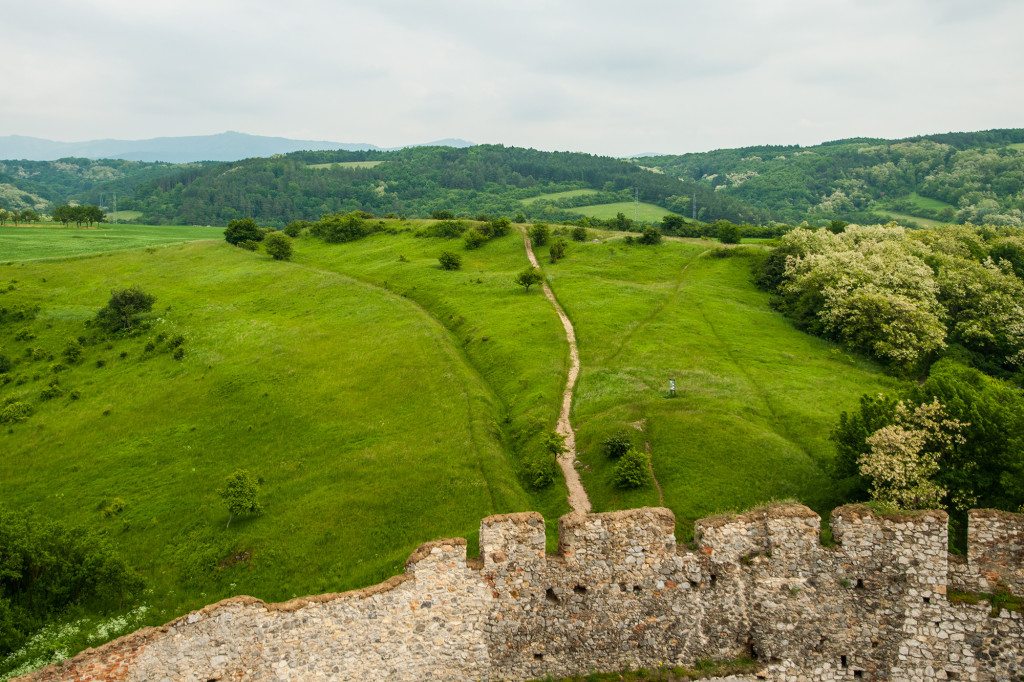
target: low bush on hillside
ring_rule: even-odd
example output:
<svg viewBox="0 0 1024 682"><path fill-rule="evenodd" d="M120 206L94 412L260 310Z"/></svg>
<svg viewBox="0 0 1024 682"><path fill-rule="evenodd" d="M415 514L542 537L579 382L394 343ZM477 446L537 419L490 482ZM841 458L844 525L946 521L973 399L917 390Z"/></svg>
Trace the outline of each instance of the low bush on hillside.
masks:
<svg viewBox="0 0 1024 682"><path fill-rule="evenodd" d="M228 243L238 246L245 242L259 242L263 240L264 236L264 230L251 218L244 218L230 221L224 233L225 239Z"/></svg>
<svg viewBox="0 0 1024 682"><path fill-rule="evenodd" d="M549 249L549 258L551 263L555 263L565 257L568 246L566 239L558 238L551 242Z"/></svg>
<svg viewBox="0 0 1024 682"><path fill-rule="evenodd" d="M154 296L145 292L138 287L134 286L125 288L113 290L107 305L98 312L95 318L96 324L105 331L115 334L129 334L144 326L146 314L150 312L156 300Z"/></svg>
<svg viewBox="0 0 1024 682"><path fill-rule="evenodd" d="M527 292L530 288L530 287L543 281L543 277L537 269L532 267L526 269L516 276L515 283L523 287Z"/></svg>
<svg viewBox="0 0 1024 682"><path fill-rule="evenodd" d="M648 456L644 451L636 448L629 448L618 460L613 471L613 481L616 487L623 489L633 489L645 487L650 483Z"/></svg>
<svg viewBox="0 0 1024 682"><path fill-rule="evenodd" d="M629 433L625 431L620 431L609 436L602 441L602 447L605 454L612 459L618 459L625 455L627 451L633 447L632 440Z"/></svg>
<svg viewBox="0 0 1024 682"><path fill-rule="evenodd" d="M637 243L645 245L654 245L659 244L662 240L661 232L656 228L649 226L643 229L641 236L636 239Z"/></svg>
<svg viewBox="0 0 1024 682"><path fill-rule="evenodd" d="M358 211L346 214L338 213L324 215L309 228L310 234L328 243L343 243L358 240L368 235L371 231L366 224L365 218Z"/></svg>
<svg viewBox="0 0 1024 682"><path fill-rule="evenodd" d="M290 260L293 253L293 247L291 238L281 232L274 232L269 233L264 240L264 247L267 253L275 260Z"/></svg>
<svg viewBox="0 0 1024 682"><path fill-rule="evenodd" d="M535 223L529 230L529 237L533 246L536 247L545 245L548 241L550 239L551 233L549 226L543 223Z"/></svg>
<svg viewBox="0 0 1024 682"><path fill-rule="evenodd" d="M439 265L442 270L451 271L460 269L462 264L462 259L459 254L447 251L443 251L438 257Z"/></svg>

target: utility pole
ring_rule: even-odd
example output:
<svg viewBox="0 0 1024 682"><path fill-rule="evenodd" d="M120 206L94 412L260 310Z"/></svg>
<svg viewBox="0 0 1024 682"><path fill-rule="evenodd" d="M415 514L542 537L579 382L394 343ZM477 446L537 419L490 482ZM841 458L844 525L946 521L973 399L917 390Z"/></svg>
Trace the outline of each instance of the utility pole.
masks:
<svg viewBox="0 0 1024 682"><path fill-rule="evenodd" d="M694 192L694 196L691 197L692 218L695 222L696 218L696 197Z"/></svg>
<svg viewBox="0 0 1024 682"><path fill-rule="evenodd" d="M638 189L634 187L634 221L638 221L639 205L638 193Z"/></svg>

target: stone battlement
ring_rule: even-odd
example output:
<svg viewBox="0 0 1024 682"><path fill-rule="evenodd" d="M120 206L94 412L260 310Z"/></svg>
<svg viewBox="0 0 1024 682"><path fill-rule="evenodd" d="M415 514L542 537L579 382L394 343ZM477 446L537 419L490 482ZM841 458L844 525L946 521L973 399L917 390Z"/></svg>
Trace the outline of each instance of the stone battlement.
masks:
<svg viewBox="0 0 1024 682"><path fill-rule="evenodd" d="M156 628L146 629L29 676L33 680L264 679L519 680L749 656L762 663L764 679L1024 680L1024 617L1005 610L992 616L989 606L949 602L946 590L989 591L1002 586L1020 594L1024 585L1024 515L986 510L971 511L967 559L948 556L946 514L936 511L882 516L859 504L838 508L830 517L835 546L822 546L819 515L802 505L786 504L696 522L694 549L677 546L674 515L669 509L651 508L596 514L570 514L559 519L559 552L547 556L544 519L534 512L489 516L480 523L480 560L468 561L464 539L433 541L414 551L403 575L366 589L269 605L248 597L231 598Z"/></svg>

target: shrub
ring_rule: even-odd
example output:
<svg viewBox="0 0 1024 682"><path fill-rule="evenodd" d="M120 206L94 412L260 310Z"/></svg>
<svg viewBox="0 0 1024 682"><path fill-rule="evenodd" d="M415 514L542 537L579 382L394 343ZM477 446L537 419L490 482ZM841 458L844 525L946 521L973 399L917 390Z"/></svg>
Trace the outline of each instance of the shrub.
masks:
<svg viewBox="0 0 1024 682"><path fill-rule="evenodd" d="M462 260L460 255L448 251L444 251L439 255L438 259L441 269L448 271L460 270L462 264Z"/></svg>
<svg viewBox="0 0 1024 682"><path fill-rule="evenodd" d="M303 230L309 229L313 223L305 220L297 220L289 222L283 229L282 232L289 237L294 238L300 236Z"/></svg>
<svg viewBox="0 0 1024 682"><path fill-rule="evenodd" d="M555 431L549 434L545 440L545 449L551 454L557 456L561 454L565 449L565 437Z"/></svg>
<svg viewBox="0 0 1024 682"><path fill-rule="evenodd" d="M651 226L648 226L643 229L642 235L635 240L639 243L646 245L654 245L659 244L662 240L662 235L657 229Z"/></svg>
<svg viewBox="0 0 1024 682"><path fill-rule="evenodd" d="M229 513L229 518L226 527L228 527L235 516L259 515L264 510L258 499L258 481L247 472L243 470L238 470L228 477L223 487L218 493L224 501Z"/></svg>
<svg viewBox="0 0 1024 682"><path fill-rule="evenodd" d="M463 237L466 249L475 249L485 244L488 237L476 228L473 228L466 231Z"/></svg>
<svg viewBox="0 0 1024 682"><path fill-rule="evenodd" d="M565 257L568 244L564 239L559 238L554 240L549 247L549 255L551 263L555 263L559 260Z"/></svg>
<svg viewBox="0 0 1024 682"><path fill-rule="evenodd" d="M179 346L173 351L172 355L173 359L180 361L184 358L185 354L184 348Z"/></svg>
<svg viewBox="0 0 1024 682"><path fill-rule="evenodd" d="M522 213L517 213L513 218L513 222L518 223L516 224L521 224L526 222L526 216Z"/></svg>
<svg viewBox="0 0 1024 682"><path fill-rule="evenodd" d="M613 480L616 487L624 489L634 489L646 486L649 482L648 457L645 452L635 448L630 448L618 461L614 470Z"/></svg>
<svg viewBox="0 0 1024 682"><path fill-rule="evenodd" d="M523 287L527 292L532 285L540 283L542 280L542 276L538 270L531 267L521 272L515 279L515 283Z"/></svg>
<svg viewBox="0 0 1024 682"><path fill-rule="evenodd" d="M341 243L353 241L363 238L369 234L364 218L357 212L345 214L338 213L322 216L310 229L310 234L328 243Z"/></svg>
<svg viewBox="0 0 1024 682"><path fill-rule="evenodd" d="M431 218L438 220L452 220L455 218L455 214L449 210L436 210L431 212Z"/></svg>
<svg viewBox="0 0 1024 682"><path fill-rule="evenodd" d="M421 236L443 238L453 239L461 237L467 229L467 225L463 221L450 220L446 220L428 226L421 231Z"/></svg>
<svg viewBox="0 0 1024 682"><path fill-rule="evenodd" d="M609 458L618 459L624 455L632 446L632 441L628 432L624 431L620 431L606 438L602 443L603 451Z"/></svg>
<svg viewBox="0 0 1024 682"><path fill-rule="evenodd" d="M524 473L525 481L528 487L539 490L548 487L555 481L557 473L557 467L556 462L549 456L537 455L526 461L524 468Z"/></svg>
<svg viewBox="0 0 1024 682"><path fill-rule="evenodd" d="M245 240L236 245L244 250L254 252L258 250L259 246L259 242L252 240Z"/></svg>
<svg viewBox="0 0 1024 682"><path fill-rule="evenodd" d="M224 234L227 242L236 246L248 241L257 242L262 241L264 237L264 232L252 218L245 218L241 219L236 219L229 222Z"/></svg>
<svg viewBox="0 0 1024 682"><path fill-rule="evenodd" d="M113 290L107 305L99 311L95 319L99 326L111 333L129 333L139 326L145 313L150 312L156 299L136 286Z"/></svg>
<svg viewBox="0 0 1024 682"><path fill-rule="evenodd" d="M40 394L40 400L50 400L62 396L64 393L58 382L55 378Z"/></svg>
<svg viewBox="0 0 1024 682"><path fill-rule="evenodd" d="M76 340L70 340L62 352L62 354L68 364L76 364L81 361L83 353L82 345Z"/></svg>
<svg viewBox="0 0 1024 682"><path fill-rule="evenodd" d="M264 244L266 252L275 260L281 261L291 259L293 252L292 241L290 237L280 232L272 232L265 237Z"/></svg>
<svg viewBox="0 0 1024 682"><path fill-rule="evenodd" d="M13 368L13 363L11 359L7 355L0 353L0 375L8 372Z"/></svg>
<svg viewBox="0 0 1024 682"><path fill-rule="evenodd" d="M731 223L723 222L717 226L717 236L720 242L724 244L736 244L740 243L740 232L738 226Z"/></svg>
<svg viewBox="0 0 1024 682"><path fill-rule="evenodd" d="M583 242L587 241L588 237L588 232L586 228L582 226L577 226L572 230L571 235L572 240L578 242Z"/></svg>
<svg viewBox="0 0 1024 682"><path fill-rule="evenodd" d="M534 246L541 246L547 243L550 237L550 229L547 224L540 223L536 223L529 229L529 236L531 241Z"/></svg>
<svg viewBox="0 0 1024 682"><path fill-rule="evenodd" d="M18 401L13 401L0 410L0 423L7 424L17 423L26 421L32 413L32 408L30 404Z"/></svg>

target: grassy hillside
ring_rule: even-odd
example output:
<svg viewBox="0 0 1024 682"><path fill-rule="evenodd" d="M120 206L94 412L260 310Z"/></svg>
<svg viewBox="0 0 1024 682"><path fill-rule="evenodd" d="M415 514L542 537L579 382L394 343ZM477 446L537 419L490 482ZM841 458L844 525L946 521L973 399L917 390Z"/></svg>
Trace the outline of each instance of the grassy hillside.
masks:
<svg viewBox="0 0 1024 682"><path fill-rule="evenodd" d="M155 226L118 224L100 225L93 228L65 227L58 224L11 227L0 227L0 262L63 258L109 251L161 246L179 242L206 239L222 239L222 228L182 226Z"/></svg>
<svg viewBox="0 0 1024 682"><path fill-rule="evenodd" d="M547 193L519 200L524 205L530 205L538 201L557 201L585 196L589 196L597 194L597 190L589 189L575 189L558 192Z"/></svg>
<svg viewBox="0 0 1024 682"><path fill-rule="evenodd" d="M603 220L615 218L618 213L623 213L627 218L642 222L658 223L663 216L671 214L671 211L653 204L641 202L622 201L617 202L582 206L570 209L571 212Z"/></svg>
<svg viewBox="0 0 1024 682"><path fill-rule="evenodd" d="M352 254L311 243L300 245L299 263L283 263L218 242L200 242L51 262L21 262L0 266L0 281L12 284L0 297L0 306L40 305L36 320L0 324L0 346L16 363L0 393L0 402L23 401L35 410L26 422L6 425L0 433L0 497L7 506L102 529L149 580L152 623L228 595L246 593L273 600L370 584L399 571L411 548L430 538L473 535L482 515L538 507L553 516L564 510L556 489L538 498L524 491L501 431L510 410L520 410L485 381L468 359L484 344L528 414L543 421L558 410L552 399L565 347L553 345L553 317L536 296L517 298L502 269L512 267L512 249L493 251L501 265L491 268L484 250L477 266L451 276L409 250L414 278L443 304L447 292L493 310L494 329L469 320L464 329L485 330L493 339L464 340L409 298L344 276L329 267L333 260L350 261ZM70 364L61 355L70 338L92 336L85 324L105 301L111 288L134 283L157 297L155 326L141 337L86 343L81 361ZM226 530L227 514L216 492L226 476L239 467L263 478L264 517L236 521ZM185 358L173 359L170 339L183 334ZM501 358L510 349L518 356L530 342L536 356ZM55 380L58 396L42 398ZM531 367L519 378L518 365Z"/></svg>
<svg viewBox="0 0 1024 682"><path fill-rule="evenodd" d="M608 434L625 428L639 445L650 442L655 473L664 491L664 503L675 511L685 530L692 520L711 513L744 508L772 499L795 498L825 512L838 500L826 469L834 453L827 434L842 410L856 407L860 394L881 391L892 382L873 365L801 332L768 306L767 296L752 286L749 257L711 258L718 246L708 242L668 242L655 247L625 246L620 240L573 245L569 256L556 265L545 265L554 289L575 324L583 367L574 407L583 479L596 511L659 504L655 488L624 493L611 485L612 463L602 454L600 443ZM678 397L667 399L668 378L677 380Z"/></svg>

